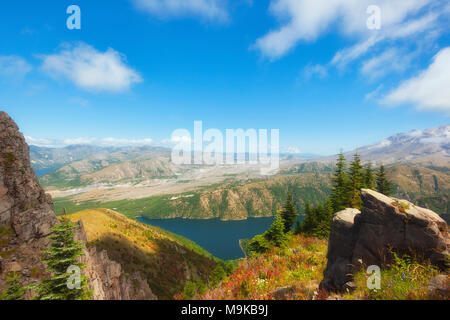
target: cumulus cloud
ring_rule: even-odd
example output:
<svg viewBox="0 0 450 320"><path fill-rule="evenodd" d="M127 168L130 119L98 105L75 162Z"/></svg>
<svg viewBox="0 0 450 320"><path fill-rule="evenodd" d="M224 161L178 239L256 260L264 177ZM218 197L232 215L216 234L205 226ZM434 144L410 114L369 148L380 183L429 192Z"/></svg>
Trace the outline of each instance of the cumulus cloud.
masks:
<svg viewBox="0 0 450 320"><path fill-rule="evenodd" d="M394 105L408 103L415 105L418 109L427 110L445 111L450 113L450 47L446 47L437 54L428 68L422 72L417 76L407 80L400 84L400 86L388 94L384 100L385 103Z"/></svg>
<svg viewBox="0 0 450 320"><path fill-rule="evenodd" d="M226 6L226 0L133 0L137 8L141 10L157 16L163 18L194 16L200 17L208 20L225 21L228 17Z"/></svg>
<svg viewBox="0 0 450 320"><path fill-rule="evenodd" d="M412 15L416 14L422 9L433 1L431 0L336 0L332 1L326 0L271 0L270 11L281 23L279 28L271 31L256 41L255 47L261 51L263 55L271 59L277 59L284 55L301 41L308 42L314 41L329 30L332 25L341 33L348 36L358 36L367 38L370 32L367 27L367 8L372 5L376 5L380 7L382 15L382 30L377 34L393 34L391 30L402 29L394 34L398 37L404 36L410 32L420 30L429 26L433 20L431 15L427 19L410 21L407 19ZM369 41L364 41L356 47L351 49L347 54L343 53L338 54L344 59L347 55L356 56L366 51L376 43L382 40L385 36L369 38ZM338 62L338 57L334 60Z"/></svg>
<svg viewBox="0 0 450 320"><path fill-rule="evenodd" d="M121 92L130 88L132 84L137 83L142 81L141 76L133 69L127 66L125 57L110 47L105 52L101 52L93 47L83 43L65 45L59 53L50 55L43 56L43 60L42 69L53 77L63 77L71 81L80 88L95 91Z"/></svg>
<svg viewBox="0 0 450 320"><path fill-rule="evenodd" d="M19 80L26 76L32 69L32 67L26 60L21 57L13 55L8 56L0 56L0 76L8 79L9 80L13 79L14 80Z"/></svg>

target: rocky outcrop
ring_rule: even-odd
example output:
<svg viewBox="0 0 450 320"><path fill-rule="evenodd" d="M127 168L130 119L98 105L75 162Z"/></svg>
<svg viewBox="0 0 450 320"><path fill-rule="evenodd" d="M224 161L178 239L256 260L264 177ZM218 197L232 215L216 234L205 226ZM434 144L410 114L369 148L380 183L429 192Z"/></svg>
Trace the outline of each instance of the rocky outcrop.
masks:
<svg viewBox="0 0 450 320"><path fill-rule="evenodd" d="M420 260L427 260L444 270L448 268L450 241L447 223L438 215L430 210L418 207L407 201L388 197L371 190L362 190L363 207L361 211L353 209L347 209L335 214L332 223L327 257L328 261L321 287L332 292L340 292L353 288L352 273L364 266L377 265L381 268L392 261L392 252L402 255L407 254L412 255Z"/></svg>
<svg viewBox="0 0 450 320"><path fill-rule="evenodd" d="M23 136L14 122L6 113L0 111L0 225L6 228L12 228L17 236L24 241L42 238L49 234L51 226L57 222L53 210L53 205L51 199L44 191L41 187L35 174L30 165L29 148Z"/></svg>
<svg viewBox="0 0 450 320"><path fill-rule="evenodd" d="M326 269L324 273L324 278L319 287L323 287L332 292L339 291L352 287L352 279L351 275L352 269L351 264L353 252L353 248L355 239L354 224L355 217L361 213L358 209L346 209L335 214L332 223L327 256L328 261Z"/></svg>
<svg viewBox="0 0 450 320"><path fill-rule="evenodd" d="M59 222L54 213L52 200L44 191L30 165L29 148L14 121L4 112L0 112L0 293L6 286L7 272L19 272L22 276L22 285L38 282L46 276L45 267L41 261L41 252L49 247L49 241L47 237L51 232L51 228ZM93 289L93 299L101 300L156 299L149 287L147 281L143 280L139 274L127 275L122 272L121 265L109 259L106 252L98 252L93 248L87 248L82 259L88 265L83 272L88 276L90 289ZM83 227L80 222L80 228L77 236L79 240L86 242L86 236Z"/></svg>

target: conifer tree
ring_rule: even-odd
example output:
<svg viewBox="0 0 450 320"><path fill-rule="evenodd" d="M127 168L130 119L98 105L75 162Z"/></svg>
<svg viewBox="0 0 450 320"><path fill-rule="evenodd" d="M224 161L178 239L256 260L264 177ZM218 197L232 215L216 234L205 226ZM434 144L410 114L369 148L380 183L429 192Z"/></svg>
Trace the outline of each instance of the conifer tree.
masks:
<svg viewBox="0 0 450 320"><path fill-rule="evenodd" d="M363 183L363 168L361 164L360 156L356 153L352 162L350 166L349 175L349 203L348 201L350 207L359 209L362 207L361 190Z"/></svg>
<svg viewBox="0 0 450 320"><path fill-rule="evenodd" d="M8 287L0 296L0 300L22 300L23 294L25 293L26 289L26 288L21 286L19 281L21 277L21 275L14 272L12 272L7 275L7 281Z"/></svg>
<svg viewBox="0 0 450 320"><path fill-rule="evenodd" d="M277 214L275 221L273 223L269 229L265 232L264 237L271 243L275 246L277 247L281 247L286 243L288 238L284 231L285 225L285 224L284 220L280 214Z"/></svg>
<svg viewBox="0 0 450 320"><path fill-rule="evenodd" d="M309 236L315 236L321 238L325 238L329 236L331 223L333 216L333 207L331 201L327 200L324 204L318 205L317 207L313 207L308 203L306 204L305 209L305 217L301 225L297 230L297 233L303 233Z"/></svg>
<svg viewBox="0 0 450 320"><path fill-rule="evenodd" d="M373 168L371 162L368 162L365 167L364 176L364 188L369 189L375 189L375 177Z"/></svg>
<svg viewBox="0 0 450 320"><path fill-rule="evenodd" d="M285 229L284 227L284 232L286 233L290 231L294 225L298 215L297 211L294 205L293 196L291 192L289 192L287 198L285 205L281 214L282 217L284 221Z"/></svg>
<svg viewBox="0 0 450 320"><path fill-rule="evenodd" d="M36 285L37 299L42 300L85 300L90 298L91 292L87 291L87 278L80 274L73 278L73 274L69 273L69 267L74 267L80 270L86 266L78 262L78 258L83 255L83 243L74 240L75 233L73 232L77 227L67 220L63 220L61 224L55 225L52 229L53 233L50 237L51 243L50 249L43 252L46 257L42 260L48 265L47 270L52 276L50 279L42 281L37 287ZM75 281L79 280L79 284L78 289Z"/></svg>
<svg viewBox="0 0 450 320"><path fill-rule="evenodd" d="M346 160L344 154L341 152L338 156L336 167L332 180L333 186L331 198L333 208L334 212L337 212L344 209L348 206L348 184L346 171Z"/></svg>
<svg viewBox="0 0 450 320"><path fill-rule="evenodd" d="M273 246L280 247L284 246L288 240L288 235L284 231L285 225L282 216L278 213L275 220L271 226L264 234L255 236L249 243L249 248L251 252L258 253L262 253L268 250Z"/></svg>
<svg viewBox="0 0 450 320"><path fill-rule="evenodd" d="M387 179L384 165L381 165L376 177L377 191L389 197L392 193L392 187L391 183Z"/></svg>

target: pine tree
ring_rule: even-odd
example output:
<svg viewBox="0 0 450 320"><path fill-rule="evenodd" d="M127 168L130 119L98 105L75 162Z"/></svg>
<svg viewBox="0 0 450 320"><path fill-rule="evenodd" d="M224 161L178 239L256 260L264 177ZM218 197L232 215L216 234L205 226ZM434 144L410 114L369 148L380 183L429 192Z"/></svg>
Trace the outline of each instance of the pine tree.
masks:
<svg viewBox="0 0 450 320"><path fill-rule="evenodd" d="M19 281L21 277L21 275L14 272L12 272L7 275L7 281L8 287L0 296L0 300L22 300L23 295L26 290L26 288L21 286Z"/></svg>
<svg viewBox="0 0 450 320"><path fill-rule="evenodd" d="M341 152L338 156L335 173L332 179L333 186L331 198L333 209L336 212L340 211L344 209L348 206L348 184L346 172L345 173L346 167L346 160L344 154Z"/></svg>
<svg viewBox="0 0 450 320"><path fill-rule="evenodd" d="M349 175L349 199L348 204L349 202L350 207L359 209L362 207L361 190L363 183L363 174L362 170L363 168L361 164L360 156L356 153L352 162L350 166Z"/></svg>
<svg viewBox="0 0 450 320"><path fill-rule="evenodd" d="M375 177L373 168L371 162L368 162L365 167L364 176L364 188L369 189L375 189Z"/></svg>
<svg viewBox="0 0 450 320"><path fill-rule="evenodd" d="M84 275L79 275L79 287L74 289L71 285L76 285L72 281L74 274L68 273L70 267L74 267L81 271L86 266L78 262L78 258L83 255L83 243L74 240L75 233L72 231L79 228L67 220L63 220L62 223L57 225L52 228L53 233L50 237L51 243L50 249L43 252L46 257L42 260L48 265L47 270L52 276L50 279L42 281L37 287L36 285L37 299L42 300L84 300L90 298L91 293L86 290L87 284L87 279Z"/></svg>
<svg viewBox="0 0 450 320"><path fill-rule="evenodd" d="M284 221L280 214L278 213L275 220L270 227L264 234L255 236L249 243L249 248L251 252L256 253L262 253L268 250L273 246L280 247L284 246L287 242L289 237L284 231L285 226Z"/></svg>
<svg viewBox="0 0 450 320"><path fill-rule="evenodd" d="M275 220L269 229L265 232L264 237L271 243L275 246L277 247L281 247L286 243L288 238L284 231L285 227L285 222L281 215L279 214L278 213Z"/></svg>
<svg viewBox="0 0 450 320"><path fill-rule="evenodd" d="M297 229L297 233L303 233L309 236L315 236L321 238L325 238L329 236L331 223L333 215L333 206L331 201L327 200L323 205L318 205L317 207L313 207L308 203L306 204L305 209L305 218L302 222L301 226Z"/></svg>
<svg viewBox="0 0 450 320"><path fill-rule="evenodd" d="M293 196L291 192L289 192L287 198L285 205L281 214L282 217L284 221L285 229L284 227L284 232L286 233L290 231L294 225L298 215L297 211L294 205Z"/></svg>
<svg viewBox="0 0 450 320"><path fill-rule="evenodd" d="M376 177L377 191L389 197L392 193L392 187L391 183L387 179L384 165L381 165Z"/></svg>

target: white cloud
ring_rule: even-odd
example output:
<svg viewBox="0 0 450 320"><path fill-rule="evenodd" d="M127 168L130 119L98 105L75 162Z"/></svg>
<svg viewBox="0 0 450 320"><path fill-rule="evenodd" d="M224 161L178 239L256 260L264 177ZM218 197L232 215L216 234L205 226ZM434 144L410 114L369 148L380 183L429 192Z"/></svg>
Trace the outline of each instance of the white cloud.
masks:
<svg viewBox="0 0 450 320"><path fill-rule="evenodd" d="M161 143L166 144L171 144L188 143L192 143L192 140L190 136L185 136L187 135L182 136L176 135L177 136L173 136L169 139L162 140Z"/></svg>
<svg viewBox="0 0 450 320"><path fill-rule="evenodd" d="M54 148L59 147L62 145L61 144L54 140L48 139L35 138L30 136L25 136L25 141L26 139L27 144L36 146L40 147L49 148Z"/></svg>
<svg viewBox="0 0 450 320"><path fill-rule="evenodd" d="M290 154L300 154L301 152L300 148L291 146L285 149L285 153Z"/></svg>
<svg viewBox="0 0 450 320"><path fill-rule="evenodd" d="M352 46L339 50L335 55L331 61L331 64L343 68L351 62L359 58L368 52L372 48L383 41L388 40L394 40L409 37L431 29L436 26L439 15L435 13L430 13L422 17L415 19L411 19L401 24L388 27L384 26L381 31L368 37Z"/></svg>
<svg viewBox="0 0 450 320"><path fill-rule="evenodd" d="M338 28L339 32L347 36L357 36L371 39L360 44L347 53L355 56L367 51L372 46L380 40L377 36L372 38L368 35L375 32L368 30L367 25L368 14L366 9L371 5L376 5L381 8L382 20L382 28L380 34L392 34L391 30L401 27L401 32L397 32L396 36L406 35L408 30L417 30L427 27L432 21L424 20L419 23L414 19L415 25L411 26L408 19L410 15L416 14L421 9L430 4L433 0L332 0L271 0L270 12L278 18L282 24L279 28L270 32L257 40L255 45L267 58L276 59L284 55L301 41L314 41L329 30L331 26ZM340 52L340 56L347 56Z"/></svg>
<svg viewBox="0 0 450 320"><path fill-rule="evenodd" d="M152 139L148 138L144 139L132 139L110 138L104 138L100 139L96 138L77 138L73 139L67 139L63 141L63 145L94 145L106 147L118 147L133 146L137 147L142 146L147 146L153 143Z"/></svg>
<svg viewBox="0 0 450 320"><path fill-rule="evenodd" d="M48 55L43 57L43 62L42 69L49 74L55 77L65 77L81 88L89 90L98 91L120 92L129 89L133 83L137 83L142 81L141 76L133 69L126 65L125 57L110 47L104 52L100 52L93 47L83 43L79 43L72 45L66 45L58 54Z"/></svg>
<svg viewBox="0 0 450 320"><path fill-rule="evenodd" d="M361 73L371 79L379 78L392 71L399 72L406 70L410 63L412 59L412 55L403 52L396 48L392 48L385 51L379 55L371 58L363 62L361 69Z"/></svg>
<svg viewBox="0 0 450 320"><path fill-rule="evenodd" d="M307 80L309 80L315 76L316 76L321 79L322 79L328 76L328 72L327 67L319 64L315 65L310 64L306 66L303 71L304 78Z"/></svg>
<svg viewBox="0 0 450 320"><path fill-rule="evenodd" d="M135 147L148 146L153 144L153 140L149 138L141 139L110 138L102 138L84 137L68 139L61 140L55 139L46 139L36 138L29 136L25 136L26 142L30 145L38 146L39 147L58 148L73 145L91 145L107 147Z"/></svg>
<svg viewBox="0 0 450 320"><path fill-rule="evenodd" d="M141 10L160 17L165 18L189 16L198 16L210 20L223 21L227 20L228 16L226 8L226 0L133 0L136 6Z"/></svg>
<svg viewBox="0 0 450 320"><path fill-rule="evenodd" d="M8 80L19 80L21 79L32 70L32 66L24 59L21 57L13 55L8 56L0 56L0 76L8 78Z"/></svg>
<svg viewBox="0 0 450 320"><path fill-rule="evenodd" d="M450 46L443 49L435 56L431 65L417 76L405 81L397 88L391 92L385 97L384 102L388 104L397 104L410 103L415 105L418 109L427 110L433 110L450 112Z"/></svg>

